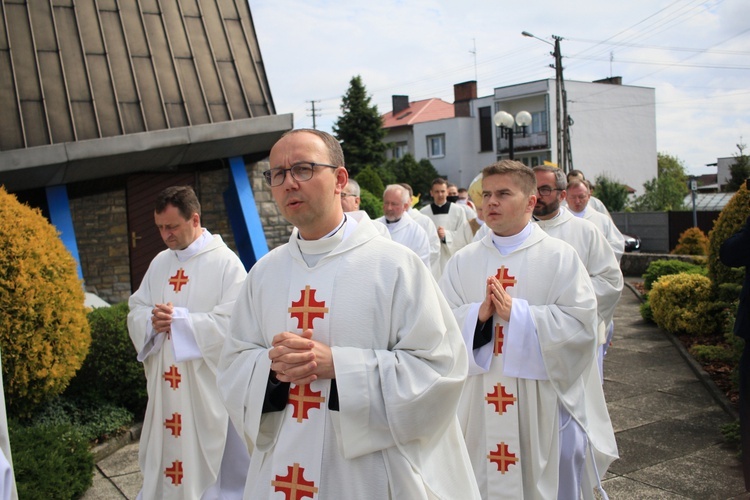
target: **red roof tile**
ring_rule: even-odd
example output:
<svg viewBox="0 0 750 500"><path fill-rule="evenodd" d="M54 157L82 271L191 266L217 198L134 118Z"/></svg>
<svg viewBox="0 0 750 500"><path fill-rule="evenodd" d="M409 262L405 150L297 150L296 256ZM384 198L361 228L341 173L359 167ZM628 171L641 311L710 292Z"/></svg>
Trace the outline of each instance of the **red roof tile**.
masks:
<svg viewBox="0 0 750 500"><path fill-rule="evenodd" d="M401 111L395 116L390 112L382 115L383 123L383 128L390 128L409 125L455 117L454 108L453 103L448 103L438 98L431 98L410 103L409 107Z"/></svg>

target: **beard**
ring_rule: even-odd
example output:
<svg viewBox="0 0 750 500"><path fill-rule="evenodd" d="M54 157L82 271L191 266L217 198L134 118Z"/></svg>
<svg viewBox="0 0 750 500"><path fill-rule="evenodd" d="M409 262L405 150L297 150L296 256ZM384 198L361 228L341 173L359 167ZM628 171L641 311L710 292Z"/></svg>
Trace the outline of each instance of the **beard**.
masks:
<svg viewBox="0 0 750 500"><path fill-rule="evenodd" d="M560 205L560 200L556 200L550 203L546 203L537 201L536 205L533 212L535 216L541 217L555 213L559 209Z"/></svg>

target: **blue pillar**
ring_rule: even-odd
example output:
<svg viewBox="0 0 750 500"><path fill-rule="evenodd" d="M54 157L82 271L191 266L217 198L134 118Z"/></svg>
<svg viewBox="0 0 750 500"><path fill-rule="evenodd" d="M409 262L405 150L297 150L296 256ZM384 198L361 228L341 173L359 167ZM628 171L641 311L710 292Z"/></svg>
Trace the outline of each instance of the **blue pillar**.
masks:
<svg viewBox="0 0 750 500"><path fill-rule="evenodd" d="M229 159L230 181L229 189L223 194L240 259L248 271L264 254L268 253L268 247L260 218L255 203L253 194L242 157L233 157Z"/></svg>
<svg viewBox="0 0 750 500"><path fill-rule="evenodd" d="M66 185L59 185L46 188L46 193L47 201L51 222L57 229L60 233L60 237L66 247L75 259L79 278L83 281L83 276L74 228L67 193Z"/></svg>

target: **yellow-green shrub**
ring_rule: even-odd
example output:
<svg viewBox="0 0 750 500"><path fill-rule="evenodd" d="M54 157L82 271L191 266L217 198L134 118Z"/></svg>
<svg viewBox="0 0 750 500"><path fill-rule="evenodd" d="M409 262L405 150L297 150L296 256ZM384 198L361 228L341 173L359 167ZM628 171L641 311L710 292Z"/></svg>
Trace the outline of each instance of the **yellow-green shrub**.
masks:
<svg viewBox="0 0 750 500"><path fill-rule="evenodd" d="M692 227L685 230L680 236L677 245L671 253L678 255L697 255L704 256L708 254L708 244L709 242L707 237L698 227Z"/></svg>
<svg viewBox="0 0 750 500"><path fill-rule="evenodd" d="M2 365L8 411L12 415L23 417L28 415L38 404L63 391L86 357L91 340L84 302L83 285L78 277L75 260L63 244L54 227L36 210L20 203L0 186L0 345L2 349Z"/></svg>
<svg viewBox="0 0 750 500"><path fill-rule="evenodd" d="M654 320L658 326L671 333L684 333L696 336L700 336L712 333L717 328L717 324L711 300L711 280L704 276L693 274L674 274L662 276L654 283L649 294L649 300Z"/></svg>

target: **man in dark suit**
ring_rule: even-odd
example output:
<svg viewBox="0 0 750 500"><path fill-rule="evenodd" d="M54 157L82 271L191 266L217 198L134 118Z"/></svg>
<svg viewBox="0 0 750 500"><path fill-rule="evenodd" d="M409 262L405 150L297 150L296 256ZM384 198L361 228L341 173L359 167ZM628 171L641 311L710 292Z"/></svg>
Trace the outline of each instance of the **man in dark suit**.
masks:
<svg viewBox="0 0 750 500"><path fill-rule="evenodd" d="M750 492L750 309L750 216L743 228L725 241L720 248L720 259L723 264L732 267L738 267L745 266L745 274L735 321L734 333L745 340L745 343L739 366L740 381L739 386L739 405L743 471L746 490Z"/></svg>

